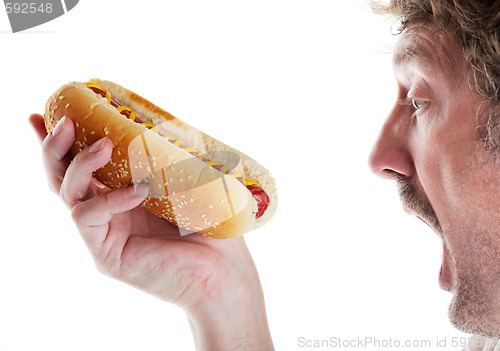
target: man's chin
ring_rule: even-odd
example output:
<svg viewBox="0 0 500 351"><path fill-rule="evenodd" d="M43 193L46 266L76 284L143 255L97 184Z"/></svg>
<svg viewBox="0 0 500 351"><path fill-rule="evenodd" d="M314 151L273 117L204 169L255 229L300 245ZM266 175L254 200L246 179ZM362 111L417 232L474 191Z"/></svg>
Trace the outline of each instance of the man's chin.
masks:
<svg viewBox="0 0 500 351"><path fill-rule="evenodd" d="M459 330L463 332L490 338L500 338L500 321L498 312L498 308L491 308L491 300L483 299L471 290L462 289L459 285L453 293L453 298L450 304L448 312L449 318L452 325Z"/></svg>

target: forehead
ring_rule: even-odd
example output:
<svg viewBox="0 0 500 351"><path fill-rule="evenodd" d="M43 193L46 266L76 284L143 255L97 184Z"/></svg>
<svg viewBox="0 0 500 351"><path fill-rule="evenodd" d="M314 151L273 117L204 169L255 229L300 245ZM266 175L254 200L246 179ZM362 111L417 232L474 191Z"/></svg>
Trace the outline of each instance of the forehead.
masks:
<svg viewBox="0 0 500 351"><path fill-rule="evenodd" d="M443 71L453 71L458 68L463 68L464 58L461 54L460 46L456 38L444 32L435 30L432 27L420 26L415 25L407 28L400 36L393 51L393 63L395 67L402 66L409 64L418 64Z"/></svg>

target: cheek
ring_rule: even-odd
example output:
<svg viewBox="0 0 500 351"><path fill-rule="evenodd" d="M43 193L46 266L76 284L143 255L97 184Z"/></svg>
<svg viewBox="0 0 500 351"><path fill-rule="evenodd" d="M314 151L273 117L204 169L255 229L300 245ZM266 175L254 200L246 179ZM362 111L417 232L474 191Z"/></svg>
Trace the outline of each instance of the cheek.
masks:
<svg viewBox="0 0 500 351"><path fill-rule="evenodd" d="M411 148L416 171L423 186L431 187L434 184L444 184L451 181L456 177L458 173L462 173L461 169L463 169L465 160L462 158L465 153L463 139L459 143L459 139L446 130L440 129L436 131L430 128L424 128L420 127L413 133Z"/></svg>
<svg viewBox="0 0 500 351"><path fill-rule="evenodd" d="M420 139L429 143L415 152L415 165L422 188L437 215L446 237L448 243L452 249L458 249L462 242L468 242L467 236L473 233L483 233L488 232L497 227L500 222L500 180L500 162L481 145L472 140L458 142L451 139Z"/></svg>
<svg viewBox="0 0 500 351"><path fill-rule="evenodd" d="M417 174L423 190L440 219L442 226L451 221L451 217L465 206L467 200L464 196L464 190L477 182L470 177L475 174L472 159L474 152L475 143L473 135L467 133L461 128L451 128L448 124L441 127L429 125L416 129L412 139L412 150Z"/></svg>

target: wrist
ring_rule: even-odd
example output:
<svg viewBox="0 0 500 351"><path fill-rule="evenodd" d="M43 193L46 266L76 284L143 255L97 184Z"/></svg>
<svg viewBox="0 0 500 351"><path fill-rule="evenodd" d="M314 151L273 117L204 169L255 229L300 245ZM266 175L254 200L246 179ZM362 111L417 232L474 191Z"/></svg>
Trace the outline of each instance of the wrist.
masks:
<svg viewBox="0 0 500 351"><path fill-rule="evenodd" d="M252 272L239 273L240 281L236 284L230 284L225 287L221 286L217 293L190 307L185 309L192 331L197 350L221 350L226 351L250 350L269 351L274 350L268 324L263 293L257 273L253 265Z"/></svg>

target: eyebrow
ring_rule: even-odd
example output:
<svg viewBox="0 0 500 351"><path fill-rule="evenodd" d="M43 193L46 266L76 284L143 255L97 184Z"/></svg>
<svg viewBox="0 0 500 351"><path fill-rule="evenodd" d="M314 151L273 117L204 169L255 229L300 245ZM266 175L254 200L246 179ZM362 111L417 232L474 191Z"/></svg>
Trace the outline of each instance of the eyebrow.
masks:
<svg viewBox="0 0 500 351"><path fill-rule="evenodd" d="M427 63L431 61L431 57L427 51L418 44L413 43L412 45L406 45L399 48L394 52L393 58L393 65L401 65L410 61L415 61L421 63Z"/></svg>

